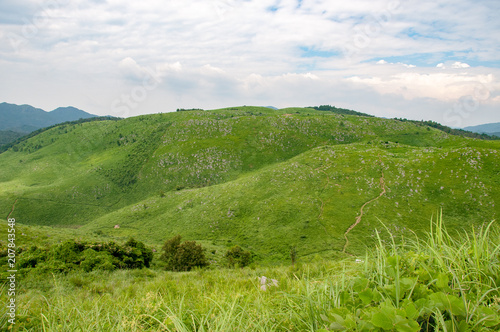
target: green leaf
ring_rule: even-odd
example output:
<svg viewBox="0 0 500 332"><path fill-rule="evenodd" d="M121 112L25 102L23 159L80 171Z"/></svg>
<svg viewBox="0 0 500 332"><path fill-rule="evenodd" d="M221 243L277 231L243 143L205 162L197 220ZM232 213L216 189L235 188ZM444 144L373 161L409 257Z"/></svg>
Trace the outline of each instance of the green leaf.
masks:
<svg viewBox="0 0 500 332"><path fill-rule="evenodd" d="M442 311L447 310L451 314L459 316L465 316L466 314L465 305L461 299L453 295L446 294L442 292L437 292L429 296L429 299L434 303L435 307Z"/></svg>
<svg viewBox="0 0 500 332"><path fill-rule="evenodd" d="M420 326L417 322L408 320L409 319L405 319L400 321L394 325L397 331L400 332L416 332L420 331Z"/></svg>
<svg viewBox="0 0 500 332"><path fill-rule="evenodd" d="M417 282L417 279L415 278L403 278L400 280L400 284L401 294L404 294L410 291L414 287Z"/></svg>
<svg viewBox="0 0 500 332"><path fill-rule="evenodd" d="M417 309L415 304L411 302L409 302L404 306L404 310L406 314L406 317L410 319L411 320L413 320L417 318L419 314L419 312Z"/></svg>
<svg viewBox="0 0 500 332"><path fill-rule="evenodd" d="M449 290L448 283L449 285L449 279L447 274L443 273L439 273L436 278L436 286L438 289L445 290Z"/></svg>
<svg viewBox="0 0 500 332"><path fill-rule="evenodd" d="M335 331L343 331L347 329L342 325L336 322L334 322L329 325L329 329ZM321 331L320 329L319 331Z"/></svg>
<svg viewBox="0 0 500 332"><path fill-rule="evenodd" d="M500 313L495 311L490 308L481 306L477 310L478 321L481 321L481 325L485 327L492 327L497 325L500 324Z"/></svg>
<svg viewBox="0 0 500 332"><path fill-rule="evenodd" d="M344 325L345 323L346 328L352 329L356 327L356 321L354 317L350 314L346 316L344 320Z"/></svg>
<svg viewBox="0 0 500 332"><path fill-rule="evenodd" d="M381 312L376 312L372 317L371 322L374 326L388 330L391 330L393 327L393 325L390 318L385 315L385 314Z"/></svg>
<svg viewBox="0 0 500 332"><path fill-rule="evenodd" d="M364 304L369 304L372 302L373 298L373 291L369 288L368 288L362 292L358 294L359 296L359 297Z"/></svg>
<svg viewBox="0 0 500 332"><path fill-rule="evenodd" d="M355 278L353 288L355 292L359 293L363 291L368 287L369 281L368 279L364 278Z"/></svg>

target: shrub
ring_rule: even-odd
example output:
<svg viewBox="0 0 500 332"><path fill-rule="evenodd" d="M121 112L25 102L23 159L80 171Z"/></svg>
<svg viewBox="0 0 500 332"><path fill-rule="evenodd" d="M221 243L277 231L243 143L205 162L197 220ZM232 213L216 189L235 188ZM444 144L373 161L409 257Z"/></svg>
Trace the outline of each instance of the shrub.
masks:
<svg viewBox="0 0 500 332"><path fill-rule="evenodd" d="M45 261L47 257L47 252L41 249L36 246L31 246L27 251L23 252L18 261L18 265L16 266L19 268L32 268L36 267L38 263Z"/></svg>
<svg viewBox="0 0 500 332"><path fill-rule="evenodd" d="M178 248L181 243L181 237L182 236L178 235L166 241L162 248L162 254L160 258L162 260L166 262L167 264L167 270L173 263L173 261L176 254Z"/></svg>
<svg viewBox="0 0 500 332"><path fill-rule="evenodd" d="M148 248L141 242L139 242L132 238L130 238L124 245L124 254L122 260L126 265L127 268L138 268L149 267L151 262L153 258L153 254L152 250Z"/></svg>
<svg viewBox="0 0 500 332"><path fill-rule="evenodd" d="M166 262L166 269L174 271L189 271L195 267L204 267L208 265L202 246L193 241L186 241L181 244L181 236L178 235L166 241L162 249L163 252L160 259Z"/></svg>
<svg viewBox="0 0 500 332"><path fill-rule="evenodd" d="M80 266L85 272L89 272L95 270L101 270L112 271L116 268L113 262L112 256L108 252L104 251L98 252L94 250L89 248L84 251L83 254L84 259L81 261Z"/></svg>
<svg viewBox="0 0 500 332"><path fill-rule="evenodd" d="M195 267L204 267L208 265L202 246L198 244L194 241L186 241L179 246L174 261L176 265L176 270L183 271L189 271Z"/></svg>
<svg viewBox="0 0 500 332"><path fill-rule="evenodd" d="M240 266L238 267L243 267L248 266L251 262L251 253L248 251L243 250L240 246L236 245L229 249L224 256L228 262L228 265L231 267Z"/></svg>
<svg viewBox="0 0 500 332"><path fill-rule="evenodd" d="M137 268L149 267L153 257L153 252L142 243L130 238L122 247L114 242L102 243L92 243L90 244L77 242L70 240L47 249L41 249L35 246L24 252L19 255L18 263L18 267L22 269L39 269L40 272L64 272L81 269L87 272L95 270L104 270L111 271L117 268L128 268L132 269Z"/></svg>

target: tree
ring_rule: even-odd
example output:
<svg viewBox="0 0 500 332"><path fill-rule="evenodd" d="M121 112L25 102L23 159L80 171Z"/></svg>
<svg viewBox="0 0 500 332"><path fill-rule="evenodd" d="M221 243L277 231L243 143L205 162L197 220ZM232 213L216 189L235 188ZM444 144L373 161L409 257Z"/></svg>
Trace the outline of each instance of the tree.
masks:
<svg viewBox="0 0 500 332"><path fill-rule="evenodd" d="M170 239L165 242L162 248L162 254L159 258L167 263L167 269L169 269L169 267L173 265L175 255L176 255L178 248L181 243L181 237L182 236L178 235Z"/></svg>
<svg viewBox="0 0 500 332"><path fill-rule="evenodd" d="M132 238L130 238L124 245L123 251L124 251L123 261L126 265L127 268L141 268L145 267L149 268L151 262L153 258L153 253L151 249L146 247L143 242L139 242Z"/></svg>
<svg viewBox="0 0 500 332"><path fill-rule="evenodd" d="M243 267L248 266L251 262L251 253L248 251L243 250L240 246L236 245L227 251L225 255L224 255L227 260L230 267L234 267L236 266Z"/></svg>
<svg viewBox="0 0 500 332"><path fill-rule="evenodd" d="M186 241L179 246L177 252L175 256L175 270L180 271L189 271L195 267L204 267L208 265L202 246L198 244L194 241Z"/></svg>
<svg viewBox="0 0 500 332"><path fill-rule="evenodd" d="M208 265L202 246L193 241L186 241L181 244L181 236L178 235L166 241L162 249L163 252L160 259L166 262L166 269L173 271L189 271L195 267L204 267Z"/></svg>

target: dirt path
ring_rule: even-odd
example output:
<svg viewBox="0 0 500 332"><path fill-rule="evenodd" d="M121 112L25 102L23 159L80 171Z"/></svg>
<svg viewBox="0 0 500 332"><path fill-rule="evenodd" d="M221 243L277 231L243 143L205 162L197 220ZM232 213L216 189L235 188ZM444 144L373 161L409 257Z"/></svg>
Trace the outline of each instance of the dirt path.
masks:
<svg viewBox="0 0 500 332"><path fill-rule="evenodd" d="M14 211L15 207L16 202L17 204L18 199L16 199L9 214L8 215L7 219L9 219L11 215Z"/></svg>
<svg viewBox="0 0 500 332"><path fill-rule="evenodd" d="M385 180L383 171L381 171L380 186L382 190L382 192L376 197L368 201L363 204L360 210L360 214L356 219L354 223L348 228L344 234L345 242L343 249L343 253L347 253L346 249L349 243L348 237L347 236L351 230L355 228L361 221L364 211L365 206L377 200L385 194L386 192ZM380 157L379 155L379 159L380 163L382 163Z"/></svg>

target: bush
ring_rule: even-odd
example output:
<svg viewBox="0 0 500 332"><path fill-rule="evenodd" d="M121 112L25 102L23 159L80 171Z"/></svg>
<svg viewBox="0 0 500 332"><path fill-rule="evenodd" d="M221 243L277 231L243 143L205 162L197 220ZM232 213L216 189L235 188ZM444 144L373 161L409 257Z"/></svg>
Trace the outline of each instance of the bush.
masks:
<svg viewBox="0 0 500 332"><path fill-rule="evenodd" d="M31 246L27 251L23 252L18 261L18 263L17 267L20 268L32 268L36 267L37 264L46 260L47 258L47 251L45 251L41 249L36 246Z"/></svg>
<svg viewBox="0 0 500 332"><path fill-rule="evenodd" d="M224 256L228 262L228 265L231 267L240 266L238 267L243 267L248 266L251 262L251 253L248 251L243 250L240 246L236 245L229 249Z"/></svg>
<svg viewBox="0 0 500 332"><path fill-rule="evenodd" d="M173 264L174 258L177 252L178 248L181 243L181 237L182 236L178 235L168 240L167 240L163 246L162 251L163 251L161 257L159 258L167 263L167 269L171 269L170 268Z"/></svg>
<svg viewBox="0 0 500 332"><path fill-rule="evenodd" d="M166 269L173 271L189 271L195 267L204 267L208 265L202 246L193 241L186 241L181 244L181 236L178 235L166 241L162 249L163 252L160 259L166 262Z"/></svg>
<svg viewBox="0 0 500 332"><path fill-rule="evenodd" d="M18 268L23 269L37 269L42 272L64 272L81 269L87 272L95 270L102 270L111 271L117 268L127 268L131 269L149 267L153 257L153 252L142 243L130 238L122 247L114 242L102 243L83 243L72 240L67 241L59 245L53 246L47 249L41 249L35 246L24 252L19 255Z"/></svg>
<svg viewBox="0 0 500 332"><path fill-rule="evenodd" d="M149 267L151 262L153 258L153 254L152 250L148 248L142 243L130 238L124 245L124 254L122 260L126 265L127 268L138 268Z"/></svg>
<svg viewBox="0 0 500 332"><path fill-rule="evenodd" d="M80 266L85 272L89 272L95 270L101 270L112 271L116 268L113 262L112 256L108 252L104 251L98 252L92 249L86 249L83 253L84 260L80 262Z"/></svg>

